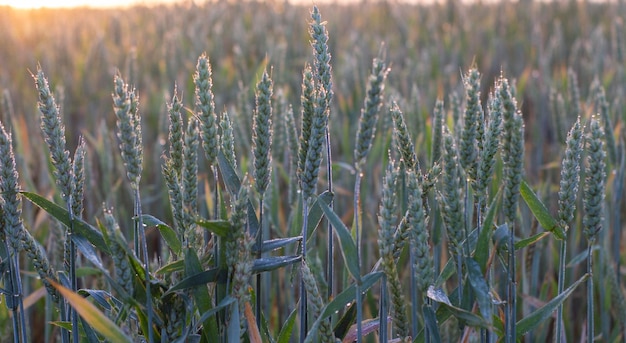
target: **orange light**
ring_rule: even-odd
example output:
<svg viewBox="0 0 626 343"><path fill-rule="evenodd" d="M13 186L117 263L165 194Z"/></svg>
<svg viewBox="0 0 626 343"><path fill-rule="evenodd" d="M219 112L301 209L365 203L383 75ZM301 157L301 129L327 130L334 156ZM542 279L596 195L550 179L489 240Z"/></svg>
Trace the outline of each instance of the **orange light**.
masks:
<svg viewBox="0 0 626 343"><path fill-rule="evenodd" d="M9 6L14 8L23 9L52 8L67 8L80 7L101 8L126 7L137 4L148 5L153 5L167 3L182 2L178 0L0 0L0 6Z"/></svg>

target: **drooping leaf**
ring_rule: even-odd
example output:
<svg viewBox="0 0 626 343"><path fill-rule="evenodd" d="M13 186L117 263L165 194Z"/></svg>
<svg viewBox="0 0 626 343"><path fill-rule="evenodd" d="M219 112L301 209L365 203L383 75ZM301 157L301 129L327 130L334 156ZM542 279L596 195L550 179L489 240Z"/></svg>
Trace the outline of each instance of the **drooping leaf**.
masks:
<svg viewBox="0 0 626 343"><path fill-rule="evenodd" d="M567 299L580 284L587 280L590 274L585 274L578 280L565 290L543 306L524 318L520 320L516 323L516 335L519 337L531 331L540 324L545 322L546 319L550 317L560 304Z"/></svg>
<svg viewBox="0 0 626 343"><path fill-rule="evenodd" d="M436 289L431 286L427 292L427 296L431 299L441 304L438 311L448 311L453 315L460 321L465 324L470 326L475 327L489 328L490 326L488 321L481 317L475 314L460 308L452 305L446 294L440 289Z"/></svg>
<svg viewBox="0 0 626 343"><path fill-rule="evenodd" d="M68 227L70 227L70 219L69 212L64 208L56 204L37 194L29 192L19 192L33 203ZM109 253L108 247L105 242L102 234L95 228L79 218L74 218L73 223L74 234L85 237L88 241L100 250L106 253Z"/></svg>
<svg viewBox="0 0 626 343"><path fill-rule="evenodd" d="M145 214L141 216L144 225L149 226L153 226L157 228L168 246L177 256L181 254L182 245L175 232L171 227L159 219L151 215Z"/></svg>
<svg viewBox="0 0 626 343"><path fill-rule="evenodd" d="M356 247L354 240L353 240L349 230L337 215L327 204L320 200L319 204L328 219L334 228L333 232L337 235L340 246L340 249L345 263L351 276L355 279L357 283L361 282L360 270Z"/></svg>
<svg viewBox="0 0 626 343"><path fill-rule="evenodd" d="M85 239L85 237L78 235L72 235L71 239L74 243L76 247L82 254L86 258L100 270L106 270L100 258L96 252L92 244Z"/></svg>
<svg viewBox="0 0 626 343"><path fill-rule="evenodd" d="M442 303L447 305L452 306L452 305L447 295L442 289L433 287L434 286L429 286L428 290L427 291L427 297L439 303Z"/></svg>
<svg viewBox="0 0 626 343"><path fill-rule="evenodd" d="M525 180L522 180L520 187L520 194L539 223L544 229L554 234L557 239L561 240L565 238L565 233L562 227L559 225L557 220L551 215L546 207L536 195L526 182Z"/></svg>
<svg viewBox="0 0 626 343"><path fill-rule="evenodd" d="M108 300L113 296L108 292L103 290L89 289L81 289L76 292L82 296L90 296L102 307L106 310L110 310L111 306Z"/></svg>
<svg viewBox="0 0 626 343"><path fill-rule="evenodd" d="M122 329L116 325L103 313L94 305L80 295L62 286L54 281L55 280L47 279L67 301L78 314L95 330L107 340L111 342L128 343L132 343L132 339L125 334Z"/></svg>

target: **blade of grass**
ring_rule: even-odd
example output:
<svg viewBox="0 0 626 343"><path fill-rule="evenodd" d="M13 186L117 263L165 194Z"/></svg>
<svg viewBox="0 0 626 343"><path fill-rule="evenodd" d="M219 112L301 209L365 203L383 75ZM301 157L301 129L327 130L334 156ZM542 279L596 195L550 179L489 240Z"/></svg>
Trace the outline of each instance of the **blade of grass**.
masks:
<svg viewBox="0 0 626 343"><path fill-rule="evenodd" d="M558 295L539 309L517 322L516 327L517 336L520 337L534 329L552 315L559 305L569 297L579 285L589 278L589 274L586 274L569 287L562 293Z"/></svg>
<svg viewBox="0 0 626 343"><path fill-rule="evenodd" d="M546 230L554 234L557 239L561 240L565 238L565 233L563 228L559 225L557 220L551 215L546 207L529 186L525 180L522 180L520 187L520 194L541 226Z"/></svg>
<svg viewBox="0 0 626 343"><path fill-rule="evenodd" d="M318 202L328 219L332 224L334 228L333 232L336 233L339 240L340 248L346 265L350 274L356 281L359 285L361 283L361 279L357 254L357 248L348 229L338 216L328 205L323 202Z"/></svg>
<svg viewBox="0 0 626 343"><path fill-rule="evenodd" d="M99 310L91 303L78 294L73 292L57 283L53 280L47 279L78 313L83 319L104 337L111 342L128 343L132 343L132 339L129 337L103 313Z"/></svg>

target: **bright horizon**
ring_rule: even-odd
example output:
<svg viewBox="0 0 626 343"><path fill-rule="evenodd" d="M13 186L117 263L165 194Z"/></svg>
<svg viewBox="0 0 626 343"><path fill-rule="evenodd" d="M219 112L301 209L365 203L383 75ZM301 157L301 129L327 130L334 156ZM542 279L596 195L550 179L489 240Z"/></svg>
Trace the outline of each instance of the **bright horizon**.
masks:
<svg viewBox="0 0 626 343"><path fill-rule="evenodd" d="M75 8L79 7L96 8L105 8L128 7L136 5L147 5L147 6L164 4L187 3L192 3L200 4L213 0L0 0L0 6L9 6L18 9L30 9L53 8ZM312 5L316 3L324 3L333 2L352 3L360 0L288 0L294 3L304 3L308 2ZM410 2L415 0L404 0Z"/></svg>
<svg viewBox="0 0 626 343"><path fill-rule="evenodd" d="M128 7L135 5L151 5L166 4L181 3L190 0L0 0L0 6L8 6L19 9L59 8L73 8L78 7L101 8ZM193 1L196 2L204 2L202 1Z"/></svg>

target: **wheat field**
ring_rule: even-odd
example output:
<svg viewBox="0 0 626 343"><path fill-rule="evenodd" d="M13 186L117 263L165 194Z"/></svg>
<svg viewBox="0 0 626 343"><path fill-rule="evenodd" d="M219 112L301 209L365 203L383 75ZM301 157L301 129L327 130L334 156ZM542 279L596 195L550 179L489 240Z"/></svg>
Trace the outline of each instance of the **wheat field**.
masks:
<svg viewBox="0 0 626 343"><path fill-rule="evenodd" d="M626 316L621 213L626 163L624 133L626 89L624 7L623 2L449 2L424 5L386 2L311 5L247 1L110 9L55 9L19 10L0 6L0 87L3 91L0 112L0 293L0 341L12 342L592 342L626 342Z"/></svg>

